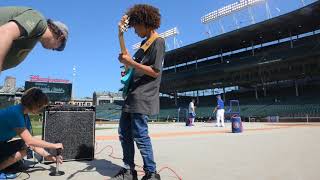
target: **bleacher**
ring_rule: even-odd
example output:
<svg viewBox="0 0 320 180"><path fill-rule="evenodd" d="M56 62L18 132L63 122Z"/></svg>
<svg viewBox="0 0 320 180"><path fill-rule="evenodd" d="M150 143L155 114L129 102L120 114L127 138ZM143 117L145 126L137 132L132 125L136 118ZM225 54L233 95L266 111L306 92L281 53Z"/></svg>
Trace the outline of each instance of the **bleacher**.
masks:
<svg viewBox="0 0 320 180"><path fill-rule="evenodd" d="M228 66L229 71L235 68L238 69L243 65L244 67L248 68L248 63L255 64L257 63L257 60L265 59L267 61L270 59L286 58L287 59L290 57L298 57L302 55L306 55L308 53L313 53L319 49L318 42L320 35L316 34L318 35L309 36L296 39L292 42L293 47L291 47L290 41L287 41L262 47L258 47L254 49L255 55L252 55L252 51L247 51L235 53L233 54L223 55L223 63L220 56L208 59L197 63L193 62L183 66L166 70L164 70L164 75L171 76L175 76L179 73L183 76L187 76L194 71L197 65L198 71L211 71L214 69L218 70L221 69L221 66L225 66L224 69ZM227 64L224 62L228 62Z"/></svg>
<svg viewBox="0 0 320 180"><path fill-rule="evenodd" d="M230 92L226 94L225 108L227 116L229 108L229 100L239 100L240 104L240 110L241 116L245 118L252 117L266 117L270 116L291 117L303 117L307 116L312 117L320 117L320 97L317 95L320 89L320 85L312 84L314 85L306 85L299 87L300 91L299 97L295 95L295 88L291 86L285 87L273 87L268 89L265 97L261 88L258 92L259 99L255 99L255 93L253 90L237 91ZM167 97L160 97L160 111L159 115L150 117L150 119L155 120L170 121L178 119L179 107L181 111L187 111L189 103L195 97L185 96L180 96L177 100L178 104L175 106L175 99ZM216 105L216 96L211 95L209 96L199 96L199 103L196 103L196 112L198 120L207 120L212 116L214 120L215 114L211 113ZM119 120L121 115L121 104L109 104L100 105L96 107L97 119L112 120Z"/></svg>
<svg viewBox="0 0 320 180"><path fill-rule="evenodd" d="M307 116L312 117L320 117L320 104L273 104L271 105L240 105L240 111L242 117L265 117L270 116L291 117L303 117ZM200 106L196 108L197 118L204 119L208 119L211 117L216 117L213 113L214 106ZM177 108L173 108L169 109L161 109L159 117L161 119L172 119L177 118L178 110ZM225 105L226 113L228 113L229 107Z"/></svg>
<svg viewBox="0 0 320 180"><path fill-rule="evenodd" d="M15 101L14 103L14 98L10 98L6 96L0 96L0 109L6 108L12 105L14 105Z"/></svg>
<svg viewBox="0 0 320 180"><path fill-rule="evenodd" d="M291 117L303 117L307 116L312 117L320 117L320 97L317 96L318 89L313 87L304 87L305 94L295 97L292 87L290 88L283 88L280 90L269 90L266 97L261 97L257 100L255 99L253 91L241 92L243 93L232 92L226 95L225 108L227 115L229 108L229 100L236 99L240 101L240 110L241 116L245 118L252 117L266 117L270 116ZM160 97L160 111L159 115L150 117L152 120L156 119L164 121L178 120L179 107L182 112L182 110L187 111L189 103L193 97L179 97L177 107L175 104L175 100L168 97ZM214 120L215 114L213 114L213 110L216 105L216 96L203 96L199 98L199 104L196 104L196 112L198 120L208 120L211 116ZM97 119L110 120L119 120L121 115L121 105L107 103L96 107L96 113Z"/></svg>
<svg viewBox="0 0 320 180"><path fill-rule="evenodd" d="M313 85L311 86L305 86L302 88L300 88L301 93L299 96L295 96L295 91L294 87L287 87L279 88L275 87L267 91L267 96L264 97L262 92L259 92L259 97L257 100L254 95L254 91L236 92L227 93L226 97L225 106L226 114L228 114L229 106L229 100L237 99L240 103L240 111L242 117L266 117L270 116L291 117L320 117L320 98L318 94L320 88L319 85ZM166 104L161 104L161 108L159 117L167 119L171 117L177 117L178 112L178 108L187 108L190 101L191 101L192 97L179 97L183 101L178 102L178 106L172 107L174 103L174 99L166 98ZM199 102L196 109L197 118L202 119L208 119L215 116L212 112L216 104L216 97L212 95L210 96L205 96L199 97Z"/></svg>
<svg viewBox="0 0 320 180"><path fill-rule="evenodd" d="M96 117L97 119L106 120L111 120L109 121L115 120L119 120L121 115L121 108L123 107L117 104L109 103L105 103L107 104L104 104L96 106Z"/></svg>

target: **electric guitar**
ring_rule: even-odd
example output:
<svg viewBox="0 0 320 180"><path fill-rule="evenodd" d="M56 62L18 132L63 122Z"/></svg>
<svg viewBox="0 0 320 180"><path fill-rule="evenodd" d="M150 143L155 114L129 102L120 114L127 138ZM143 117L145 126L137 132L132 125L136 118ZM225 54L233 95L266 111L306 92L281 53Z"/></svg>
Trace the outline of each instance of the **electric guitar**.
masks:
<svg viewBox="0 0 320 180"><path fill-rule="evenodd" d="M119 24L119 32L118 36L119 40L121 53L123 54L127 53L124 40L123 34L128 30L129 25L129 17L125 15L124 17ZM122 95L124 99L125 99L128 93L129 89L130 82L132 78L134 71L134 69L132 68L125 67L125 71L122 77L121 78L121 83L124 85L122 89Z"/></svg>

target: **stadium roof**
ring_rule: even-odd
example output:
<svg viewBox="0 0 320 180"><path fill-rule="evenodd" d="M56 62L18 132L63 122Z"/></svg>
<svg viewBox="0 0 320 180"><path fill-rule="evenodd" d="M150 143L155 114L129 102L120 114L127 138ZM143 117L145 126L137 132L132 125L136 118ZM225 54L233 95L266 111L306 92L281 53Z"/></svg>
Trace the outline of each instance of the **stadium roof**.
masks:
<svg viewBox="0 0 320 180"><path fill-rule="evenodd" d="M309 5L283 15L252 25L207 39L173 50L167 52L165 58L164 66L167 67L192 61L216 55L222 52L228 52L248 47L250 47L252 42L255 45L274 41L280 39L290 37L290 35L298 35L320 29L320 1L317 1Z"/></svg>

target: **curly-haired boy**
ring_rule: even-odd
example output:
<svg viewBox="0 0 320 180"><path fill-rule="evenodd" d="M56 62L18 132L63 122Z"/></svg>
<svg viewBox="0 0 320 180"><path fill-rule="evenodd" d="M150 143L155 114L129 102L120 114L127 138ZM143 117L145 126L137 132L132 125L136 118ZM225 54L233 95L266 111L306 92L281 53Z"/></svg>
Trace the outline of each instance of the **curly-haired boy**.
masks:
<svg viewBox="0 0 320 180"><path fill-rule="evenodd" d="M161 16L158 9L152 6L144 4L138 4L130 8L122 18L121 23L129 16L129 27L133 27L138 36L146 39L142 41L141 46L148 43L150 39L155 39L144 53L143 57L138 59L132 58L128 52L120 54L118 60L127 67L135 69L133 77L130 84L129 91L125 99L119 124L119 136L123 151L123 157L124 167L111 180L137 180L137 172L135 171L134 156L135 151L134 142L136 142L137 146L141 153L144 164L143 169L144 167L145 174L142 180L160 180L160 176L156 171L156 164L154 160L152 145L151 140L148 134L148 127L147 122L149 118L149 115L154 115L159 113L159 90L161 78L163 61L165 52L165 43L164 39L160 38L155 30L159 28Z"/></svg>

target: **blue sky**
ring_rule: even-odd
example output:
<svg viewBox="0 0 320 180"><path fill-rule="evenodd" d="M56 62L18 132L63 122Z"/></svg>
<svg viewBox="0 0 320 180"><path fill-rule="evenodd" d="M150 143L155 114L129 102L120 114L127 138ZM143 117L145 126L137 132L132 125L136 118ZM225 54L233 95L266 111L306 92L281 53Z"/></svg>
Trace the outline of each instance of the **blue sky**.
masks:
<svg viewBox="0 0 320 180"><path fill-rule="evenodd" d="M39 43L29 55L24 62L15 68L2 72L0 78L0 84L2 85L6 76L13 76L17 78L17 87L24 86L24 82L29 79L30 75L39 75L43 77L58 78L72 80L73 66L76 66L75 91L75 96L79 98L87 96L92 97L93 91L109 91L116 92L121 87L120 80L120 64L117 59L119 51L119 46L117 34L117 22L125 11L131 6L138 3L145 3L153 5L159 8L162 15L162 24L158 32L163 32L174 27L178 28L180 33L176 38L184 45L199 41L208 37L206 26L200 23L200 19L203 15L227 5L239 1L237 0L138 0L118 0L114 1L96 0L45 0L0 0L0 6L29 6L41 12L45 17L64 22L69 28L69 39L65 51L61 52L52 51L44 49ZM289 12L302 6L302 0L268 0L268 2L272 16L277 16L281 14ZM264 3L251 8L256 21L266 20L267 16ZM126 45L133 55L131 45L141 41L131 29L125 35ZM249 14L247 10L235 13L235 15L242 27L250 23ZM220 19L226 31L235 30L235 24L231 16ZM218 22L210 23L210 30L214 36L221 32ZM168 47L173 49L173 38L167 40ZM315 1L313 0L303 0L307 5Z"/></svg>

